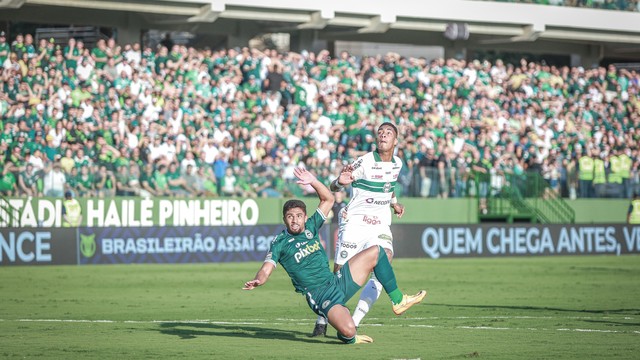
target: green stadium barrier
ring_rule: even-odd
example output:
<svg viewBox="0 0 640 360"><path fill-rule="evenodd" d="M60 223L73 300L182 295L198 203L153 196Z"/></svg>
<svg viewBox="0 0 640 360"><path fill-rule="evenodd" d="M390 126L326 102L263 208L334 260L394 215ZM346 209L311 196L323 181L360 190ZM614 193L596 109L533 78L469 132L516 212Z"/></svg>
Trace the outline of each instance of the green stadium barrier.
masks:
<svg viewBox="0 0 640 360"><path fill-rule="evenodd" d="M127 226L217 226L282 224L281 210L286 198L235 199L231 198L189 199L119 197L110 199L93 199L79 198L83 215L82 226L96 227ZM394 218L393 222L399 224L478 224L478 211L476 198L445 199L429 198L401 198L400 202L406 206L405 215L400 219ZM6 199L19 215L15 217L0 217L0 227L60 227L62 220L62 199L48 198L10 198ZM625 223L629 201L620 199L580 199L566 202L575 210L576 223ZM318 205L318 200L314 197L303 198L310 212Z"/></svg>

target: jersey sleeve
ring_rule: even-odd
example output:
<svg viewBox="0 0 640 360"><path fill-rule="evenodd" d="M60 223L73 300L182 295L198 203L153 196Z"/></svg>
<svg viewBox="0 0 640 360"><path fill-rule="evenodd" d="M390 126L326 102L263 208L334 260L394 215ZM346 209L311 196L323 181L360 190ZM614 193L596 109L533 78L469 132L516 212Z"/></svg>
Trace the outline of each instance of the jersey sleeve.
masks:
<svg viewBox="0 0 640 360"><path fill-rule="evenodd" d="M363 179L365 174L365 168L364 170L365 164L365 160L363 156L362 156L357 159L356 160L352 165L354 169L352 172L352 176L355 182L355 180Z"/></svg>
<svg viewBox="0 0 640 360"><path fill-rule="evenodd" d="M316 211L307 221L305 225L305 227L314 233L316 233L319 228L323 225L326 219L325 215L324 215L320 209L316 209Z"/></svg>
<svg viewBox="0 0 640 360"><path fill-rule="evenodd" d="M271 244L268 252L265 258L264 262L268 262L274 264L272 265L277 266L278 260L279 262L280 254L281 242L279 241L280 237L281 236L277 236Z"/></svg>

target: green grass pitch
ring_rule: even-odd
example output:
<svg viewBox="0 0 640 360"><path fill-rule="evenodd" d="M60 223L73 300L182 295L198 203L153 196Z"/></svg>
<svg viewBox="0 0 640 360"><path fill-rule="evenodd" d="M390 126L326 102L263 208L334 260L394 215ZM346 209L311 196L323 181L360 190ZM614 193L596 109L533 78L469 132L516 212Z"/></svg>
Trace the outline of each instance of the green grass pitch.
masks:
<svg viewBox="0 0 640 360"><path fill-rule="evenodd" d="M394 265L400 289L413 292L425 287L429 292L427 300L398 318L391 312L389 299L383 294L358 331L373 337L374 344L344 345L335 338L335 330L330 329L326 338L309 338L315 317L301 295L295 293L284 271L278 267L268 284L253 291L241 291L242 284L253 277L260 263L185 265L151 265L0 268L0 358L116 359L290 359L313 358L336 359L455 359L476 358L501 359L637 359L640 348L640 256L590 256L586 257L558 257L430 260L422 259L396 259ZM348 303L353 310L357 297Z"/></svg>

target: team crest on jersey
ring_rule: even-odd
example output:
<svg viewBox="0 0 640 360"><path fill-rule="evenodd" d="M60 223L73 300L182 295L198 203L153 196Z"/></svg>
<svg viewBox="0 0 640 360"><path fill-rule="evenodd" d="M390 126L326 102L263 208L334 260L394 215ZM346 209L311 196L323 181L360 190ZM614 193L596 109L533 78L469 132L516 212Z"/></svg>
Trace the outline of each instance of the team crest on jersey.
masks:
<svg viewBox="0 0 640 360"><path fill-rule="evenodd" d="M330 300L327 300L322 303L322 308L325 309L330 305Z"/></svg>
<svg viewBox="0 0 640 360"><path fill-rule="evenodd" d="M387 184L386 182L383 188L383 191L386 193L390 191L391 191L391 183L387 182Z"/></svg>
<svg viewBox="0 0 640 360"><path fill-rule="evenodd" d="M311 239L313 238L313 234L310 230L306 229L308 230L304 230L306 231L304 232L307 239Z"/></svg>
<svg viewBox="0 0 640 360"><path fill-rule="evenodd" d="M343 258L347 258L348 254L347 251L342 251L340 254L341 257Z"/></svg>

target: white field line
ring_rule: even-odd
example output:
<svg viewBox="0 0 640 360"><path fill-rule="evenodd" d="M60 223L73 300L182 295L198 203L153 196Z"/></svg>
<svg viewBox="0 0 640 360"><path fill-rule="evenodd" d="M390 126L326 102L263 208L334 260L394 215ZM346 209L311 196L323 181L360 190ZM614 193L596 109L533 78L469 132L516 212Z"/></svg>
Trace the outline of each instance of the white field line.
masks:
<svg viewBox="0 0 640 360"><path fill-rule="evenodd" d="M200 320L151 320L147 321L139 320L98 320L76 319L0 319L0 322L17 322L70 323L90 323L141 324L163 324L167 323L192 324L231 325L283 325L308 326L315 319L276 319L277 321L288 320L283 322L273 322L267 319L252 319L249 321L222 321ZM607 333L630 334L640 334L640 331L603 330L599 329L569 328L529 328L507 327L469 326L455 326L451 327L438 325L418 324L390 324L371 323L364 325L367 327L402 327L404 326L417 328L440 329L452 329L477 330L510 331L549 331L572 332ZM416 320L414 317L406 320Z"/></svg>
<svg viewBox="0 0 640 360"><path fill-rule="evenodd" d="M571 320L635 320L635 317L625 316L466 316L444 317L433 316L435 317L408 317L382 318L366 317L370 321L398 321L402 322L409 321L434 320L469 320L478 319L482 320L491 319L499 320L520 319L530 319L535 320L539 319L558 320L566 319ZM16 320L0 319L0 321L22 321L26 322L30 321L47 322L45 321L60 322L92 322L97 323L102 322L106 323L119 322L129 322L134 323L139 321L131 320L116 321L114 320L70 320L60 319L24 319ZM205 319L197 319L195 320L175 321L153 320L140 322L144 323L181 322L189 323L192 322L196 323L200 322L207 323L211 323L211 320ZM287 322L300 322L315 321L315 318L303 318L299 319L285 318L275 318L274 321ZM272 319L256 318L247 318L245 319L236 319L231 323L246 322L253 322L262 323L270 321Z"/></svg>
<svg viewBox="0 0 640 360"><path fill-rule="evenodd" d="M457 316L455 317L409 317L387 318L371 318L367 317L368 320L390 320L394 321L399 320L419 320L460 319L549 319L553 320L566 319L575 319L579 320L588 319L599 319L597 320L615 319L634 320L634 317L624 316ZM283 318L278 320L292 320Z"/></svg>

